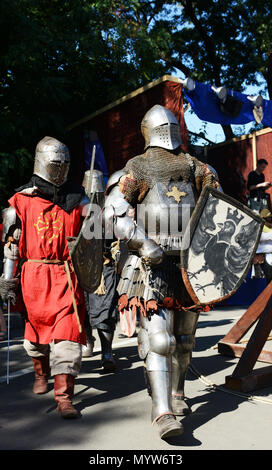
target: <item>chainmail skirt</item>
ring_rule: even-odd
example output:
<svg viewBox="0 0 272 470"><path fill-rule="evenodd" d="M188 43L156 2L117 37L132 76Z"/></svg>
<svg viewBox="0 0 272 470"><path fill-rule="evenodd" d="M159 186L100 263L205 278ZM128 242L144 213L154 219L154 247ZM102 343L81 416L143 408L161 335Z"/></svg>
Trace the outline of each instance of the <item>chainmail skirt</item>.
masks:
<svg viewBox="0 0 272 470"><path fill-rule="evenodd" d="M135 254L130 254L123 268L117 289L119 296L119 310L121 313L124 309L133 308L138 308L145 316L156 312L158 308L163 306L170 309L179 310L193 305L193 302L184 285L179 265L180 261L179 257L173 256L166 256L162 264L157 269L147 269L142 265L140 257Z"/></svg>

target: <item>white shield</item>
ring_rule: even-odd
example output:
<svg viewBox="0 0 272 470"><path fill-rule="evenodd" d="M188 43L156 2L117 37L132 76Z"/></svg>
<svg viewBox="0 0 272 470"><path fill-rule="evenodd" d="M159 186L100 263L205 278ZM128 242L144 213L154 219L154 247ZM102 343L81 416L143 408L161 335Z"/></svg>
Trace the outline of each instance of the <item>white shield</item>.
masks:
<svg viewBox="0 0 272 470"><path fill-rule="evenodd" d="M205 187L198 201L191 218L190 223L186 230L185 237L190 240L189 247L181 252L182 276L186 287L195 304L208 305L220 302L234 294L243 282L251 266L253 257L257 248L264 223L263 219L235 199L210 187Z"/></svg>

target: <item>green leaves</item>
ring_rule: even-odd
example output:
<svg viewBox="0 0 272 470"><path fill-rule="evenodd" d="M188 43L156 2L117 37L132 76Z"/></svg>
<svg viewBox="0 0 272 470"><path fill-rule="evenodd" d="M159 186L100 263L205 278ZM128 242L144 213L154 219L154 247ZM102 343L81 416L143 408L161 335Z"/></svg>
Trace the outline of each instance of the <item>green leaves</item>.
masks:
<svg viewBox="0 0 272 470"><path fill-rule="evenodd" d="M27 182L26 178L31 177L33 169L34 160L30 153L24 148L20 148L22 149L18 149L13 153L0 153L0 166L1 170L0 175L0 185L1 189L0 196L0 208L4 208L8 206L7 200L14 194L15 188Z"/></svg>

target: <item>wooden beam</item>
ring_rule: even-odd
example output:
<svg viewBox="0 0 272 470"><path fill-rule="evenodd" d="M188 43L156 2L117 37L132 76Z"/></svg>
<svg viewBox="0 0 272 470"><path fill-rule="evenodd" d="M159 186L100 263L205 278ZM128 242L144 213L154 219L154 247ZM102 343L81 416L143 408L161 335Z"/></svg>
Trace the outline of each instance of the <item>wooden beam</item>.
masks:
<svg viewBox="0 0 272 470"><path fill-rule="evenodd" d="M232 357L236 357L240 358L244 352L246 348L246 344L228 343L222 343L219 345L218 343L218 352L224 355ZM257 361L268 363L272 364L272 351L266 350L262 350L257 358Z"/></svg>
<svg viewBox="0 0 272 470"><path fill-rule="evenodd" d="M253 163L253 169L255 170L257 166L257 154L256 137L256 132L254 132L252 138L252 147Z"/></svg>
<svg viewBox="0 0 272 470"><path fill-rule="evenodd" d="M233 390L244 392L248 392L259 389L272 386L272 365L267 367L258 369L243 377L239 377L227 376L225 380L226 387Z"/></svg>
<svg viewBox="0 0 272 470"><path fill-rule="evenodd" d="M266 305L262 313L251 337L246 347L244 352L239 361L232 375L234 377L239 377L247 375L250 373L254 366L272 329L272 295Z"/></svg>
<svg viewBox="0 0 272 470"><path fill-rule="evenodd" d="M224 355L240 358L231 376L225 376L226 387L231 389L243 391L248 391L272 385L272 371L271 367L254 370L253 369L257 361L265 362L272 364L272 351L263 349L272 329L272 280L223 339L218 344L218 352ZM238 344L241 339L257 321L255 328L247 344Z"/></svg>
<svg viewBox="0 0 272 470"><path fill-rule="evenodd" d="M247 332L254 324L257 320L265 308L269 300L272 295L272 280L261 293L255 301L254 301L243 315L222 340L218 344L218 348L221 343L238 343Z"/></svg>
<svg viewBox="0 0 272 470"><path fill-rule="evenodd" d="M245 134L239 137L235 137L226 141L221 142L209 147L209 149L211 149L215 147L219 147L232 144L233 143L241 141L252 138L255 133L256 137L272 132L272 128L271 127L267 127L269 128L262 129L251 134Z"/></svg>
<svg viewBox="0 0 272 470"><path fill-rule="evenodd" d="M272 294L264 307L258 322L248 342L247 346L227 343L222 343L224 348L230 348L236 355L240 355L240 359L235 368L231 376L226 376L225 381L226 387L232 389L246 392L272 385L272 366L260 369L253 370L257 360L261 357L263 361L272 363L272 352L263 350L263 347L268 338L272 328Z"/></svg>

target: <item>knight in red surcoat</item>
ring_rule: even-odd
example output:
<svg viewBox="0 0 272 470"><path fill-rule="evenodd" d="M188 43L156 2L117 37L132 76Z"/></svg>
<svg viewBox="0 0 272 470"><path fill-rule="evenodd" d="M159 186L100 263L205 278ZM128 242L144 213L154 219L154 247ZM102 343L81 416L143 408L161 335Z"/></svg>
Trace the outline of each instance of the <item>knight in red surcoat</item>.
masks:
<svg viewBox="0 0 272 470"><path fill-rule="evenodd" d="M11 299L14 303L19 282L26 311L24 345L28 355L32 358L35 374L34 393L39 394L47 392L50 373L54 378L54 395L58 405L58 410L63 418L76 418L78 414L72 403L75 379L80 371L82 351L82 345L86 343L84 328L85 304L84 293L79 285L70 260L67 237L77 237L83 221L83 207L88 202L83 187L75 184L67 179L70 161L69 150L64 144L51 137L45 137L37 144L35 156L34 171L30 182L18 189L9 200L10 206L3 211L4 229L4 268L0 283L0 294L3 300ZM15 276L15 263L21 267L19 277Z"/></svg>

